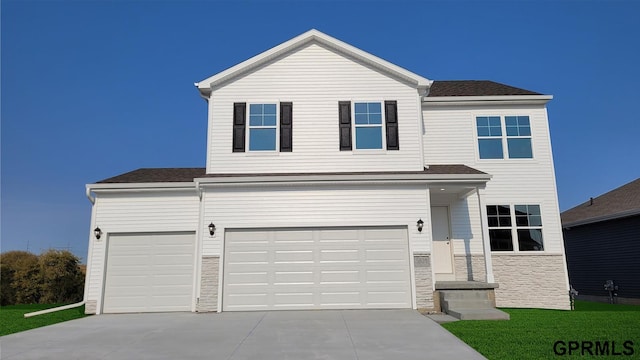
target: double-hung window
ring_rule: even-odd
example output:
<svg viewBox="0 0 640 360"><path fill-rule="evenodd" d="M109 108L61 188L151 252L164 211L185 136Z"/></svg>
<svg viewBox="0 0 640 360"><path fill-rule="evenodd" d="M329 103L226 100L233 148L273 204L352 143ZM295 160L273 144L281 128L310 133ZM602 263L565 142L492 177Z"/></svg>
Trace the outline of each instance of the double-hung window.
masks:
<svg viewBox="0 0 640 360"><path fill-rule="evenodd" d="M540 205L487 205L487 216L491 250L494 251L540 251L544 250L542 234L542 222L540 209Z"/></svg>
<svg viewBox="0 0 640 360"><path fill-rule="evenodd" d="M249 104L249 151L276 151L277 127L277 104Z"/></svg>
<svg viewBox="0 0 640 360"><path fill-rule="evenodd" d="M395 150L399 150L399 137L397 101L393 100L386 100L384 101L339 101L338 105L339 115L339 147L340 151L347 151L356 150L374 150L378 149Z"/></svg>
<svg viewBox="0 0 640 360"><path fill-rule="evenodd" d="M251 152L293 152L293 105L291 102L269 103L252 103L238 102L233 104L233 118L232 151L235 153L244 153L247 149Z"/></svg>
<svg viewBox="0 0 640 360"><path fill-rule="evenodd" d="M382 106L380 102L354 102L355 134L355 149L383 149L383 144L382 110Z"/></svg>
<svg viewBox="0 0 640 360"><path fill-rule="evenodd" d="M476 119L476 125L478 140L479 159L502 159L506 157L512 159L532 158L531 130L529 116L504 116L504 122L501 116L478 116Z"/></svg>

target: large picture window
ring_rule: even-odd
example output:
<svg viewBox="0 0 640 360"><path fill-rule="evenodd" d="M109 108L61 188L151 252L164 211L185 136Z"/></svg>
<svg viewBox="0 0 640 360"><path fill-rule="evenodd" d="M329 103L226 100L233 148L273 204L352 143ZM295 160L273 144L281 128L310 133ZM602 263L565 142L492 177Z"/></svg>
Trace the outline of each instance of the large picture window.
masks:
<svg viewBox="0 0 640 360"><path fill-rule="evenodd" d="M487 217L491 249L493 251L544 251L542 233L542 219L539 205L495 205L487 205Z"/></svg>
<svg viewBox="0 0 640 360"><path fill-rule="evenodd" d="M476 124L478 143L479 159L503 159L506 157L512 159L533 158L531 138L531 129L529 116L505 116L504 120L499 116L478 116L476 119Z"/></svg>

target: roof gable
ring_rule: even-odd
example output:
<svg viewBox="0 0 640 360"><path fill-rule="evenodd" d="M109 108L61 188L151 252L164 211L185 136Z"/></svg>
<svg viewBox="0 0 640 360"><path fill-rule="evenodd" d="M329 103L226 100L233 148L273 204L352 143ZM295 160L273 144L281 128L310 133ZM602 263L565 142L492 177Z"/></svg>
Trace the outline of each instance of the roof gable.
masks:
<svg viewBox="0 0 640 360"><path fill-rule="evenodd" d="M571 209L564 211L561 216L563 227L569 227L628 216L640 214L640 178L635 180L622 186L597 197L589 200Z"/></svg>
<svg viewBox="0 0 640 360"><path fill-rule="evenodd" d="M212 89L221 84L226 83L249 72L250 72L275 59L280 58L301 48L310 44L315 43L327 47L341 55L347 57L354 59L374 68L391 77L401 80L421 89L426 89L431 85L432 81L357 48L325 34L317 30L312 29L294 38L227 69L203 80L195 84L202 95L208 95Z"/></svg>

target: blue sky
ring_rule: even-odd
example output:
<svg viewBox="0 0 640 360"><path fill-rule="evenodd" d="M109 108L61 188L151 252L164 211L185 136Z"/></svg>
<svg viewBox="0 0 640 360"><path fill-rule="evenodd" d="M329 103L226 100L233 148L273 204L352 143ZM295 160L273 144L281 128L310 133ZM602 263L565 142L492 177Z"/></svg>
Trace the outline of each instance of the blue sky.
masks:
<svg viewBox="0 0 640 360"><path fill-rule="evenodd" d="M86 258L91 207L84 193L84 185L141 167L204 167L206 143L206 105L192 84L315 27L319 30L432 80L488 79L555 96L548 106L561 211L640 177L640 117L636 111L640 92L640 49L638 45L640 1L516 1L484 2L475 1L311 2L257 1L253 2L175 1L3 1L1 10L1 250L26 249L38 253L49 248L69 248L82 259Z"/></svg>

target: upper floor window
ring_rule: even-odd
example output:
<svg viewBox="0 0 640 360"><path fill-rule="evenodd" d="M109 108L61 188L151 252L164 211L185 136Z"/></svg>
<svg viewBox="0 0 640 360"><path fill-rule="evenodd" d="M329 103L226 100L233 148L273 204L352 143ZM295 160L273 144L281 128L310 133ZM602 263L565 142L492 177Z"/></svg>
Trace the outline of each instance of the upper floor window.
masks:
<svg viewBox="0 0 640 360"><path fill-rule="evenodd" d="M382 106L380 102L357 102L354 103L355 131L355 139L356 149L383 149L382 122Z"/></svg>
<svg viewBox="0 0 640 360"><path fill-rule="evenodd" d="M504 116L504 123L501 117L497 116L480 116L476 118L479 155L480 159L501 159L505 158L504 148L507 152L507 157L512 159L519 158L532 158L532 151L530 121L528 116Z"/></svg>
<svg viewBox="0 0 640 360"><path fill-rule="evenodd" d="M392 150L399 150L398 131L397 101L356 102L346 101L339 101L339 133L340 151L347 151L353 150L352 142L355 142L355 150L361 150L381 149Z"/></svg>
<svg viewBox="0 0 640 360"><path fill-rule="evenodd" d="M249 151L276 151L277 126L277 104L250 104L249 109Z"/></svg>
<svg viewBox="0 0 640 360"><path fill-rule="evenodd" d="M257 103L249 104L248 109L246 103L234 103L233 112L232 152L245 152L248 143L248 149L255 152L268 151L292 152L292 138L293 105L291 102L269 103ZM277 146L279 141L279 149Z"/></svg>
<svg viewBox="0 0 640 360"><path fill-rule="evenodd" d="M514 205L513 208L509 205L487 205L487 211L490 245L492 251L536 251L540 251L544 250L542 236L542 222L540 209L540 205Z"/></svg>

